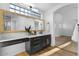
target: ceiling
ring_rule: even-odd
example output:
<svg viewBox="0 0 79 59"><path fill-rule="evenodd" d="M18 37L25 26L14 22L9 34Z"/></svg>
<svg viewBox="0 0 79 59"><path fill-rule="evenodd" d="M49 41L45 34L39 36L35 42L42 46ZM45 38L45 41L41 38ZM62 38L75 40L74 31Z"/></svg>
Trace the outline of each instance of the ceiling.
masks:
<svg viewBox="0 0 79 59"><path fill-rule="evenodd" d="M23 7L27 7L31 5L33 7L40 9L41 11L45 11L51 8L52 7L53 8L62 3L16 3L14 4L19 5Z"/></svg>
<svg viewBox="0 0 79 59"><path fill-rule="evenodd" d="M74 4L76 3L68 5L67 5L57 10L56 9L56 13L60 13L64 14L64 13L69 11L70 10L76 10L77 13L78 8L78 4Z"/></svg>
<svg viewBox="0 0 79 59"><path fill-rule="evenodd" d="M45 11L51 8L52 6L52 8L62 3L33 3L33 6L43 11Z"/></svg>
<svg viewBox="0 0 79 59"><path fill-rule="evenodd" d="M31 6L39 9L44 12L50 9L60 5L64 4L66 3L15 3L15 4L20 6L26 8L29 6Z"/></svg>

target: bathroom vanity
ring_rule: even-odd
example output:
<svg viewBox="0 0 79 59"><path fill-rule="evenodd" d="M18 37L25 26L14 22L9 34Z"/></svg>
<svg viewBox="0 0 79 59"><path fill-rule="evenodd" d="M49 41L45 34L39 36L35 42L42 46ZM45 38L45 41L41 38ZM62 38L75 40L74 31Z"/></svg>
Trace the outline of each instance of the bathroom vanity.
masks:
<svg viewBox="0 0 79 59"><path fill-rule="evenodd" d="M51 34L40 34L38 35L33 35L21 37L11 38L12 39L6 38L4 38L0 39L0 42L1 48L11 46L22 43L25 43L25 51L29 53L30 54L34 53L48 46L50 46L51 42ZM21 48L21 47L20 46L20 48Z"/></svg>
<svg viewBox="0 0 79 59"><path fill-rule="evenodd" d="M0 22L1 20L0 27L1 27L0 30L0 55L2 55L6 56L7 54L8 56L12 55L10 56L15 55L19 53L24 52L25 52L25 51L29 53L30 54L34 53L50 45L51 43L51 34L46 34L49 33L48 30L45 29L45 27L44 23L46 22L46 24L47 24L46 20L34 17L27 15L14 12L13 12L6 10L0 9L0 13L1 17ZM35 33L37 35L32 34L31 36L31 34L27 34L26 30L25 32L25 27L28 28L29 28L30 25L31 27L31 31L30 29L31 33ZM45 32L45 34L42 33Z"/></svg>

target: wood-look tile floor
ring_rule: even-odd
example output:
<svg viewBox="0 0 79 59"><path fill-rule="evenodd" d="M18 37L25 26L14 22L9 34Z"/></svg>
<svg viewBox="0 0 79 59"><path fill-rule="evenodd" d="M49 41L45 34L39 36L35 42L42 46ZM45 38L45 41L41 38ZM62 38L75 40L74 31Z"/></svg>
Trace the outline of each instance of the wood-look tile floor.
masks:
<svg viewBox="0 0 79 59"><path fill-rule="evenodd" d="M71 41L71 37L69 36L58 36L60 37L55 37L55 40L56 46L63 44L69 41Z"/></svg>
<svg viewBox="0 0 79 59"><path fill-rule="evenodd" d="M55 53L50 55L51 56L76 56L78 54L74 53L68 51L60 50Z"/></svg>
<svg viewBox="0 0 79 59"><path fill-rule="evenodd" d="M77 51L77 42L74 42L72 41L70 36L58 36L60 37L56 37L55 41L56 39L55 43L56 41L56 46L58 46L70 41L71 41L71 44L63 48L63 49L74 52L76 53Z"/></svg>
<svg viewBox="0 0 79 59"><path fill-rule="evenodd" d="M70 41L68 42L67 42L61 45L55 47L51 47L51 46L37 52L31 55L32 56L77 56L77 52L76 54L77 51L75 49L75 53L73 48L76 48L76 43L75 43L71 41ZM15 55L18 56L31 56L26 52L22 52L22 53Z"/></svg>
<svg viewBox="0 0 79 59"><path fill-rule="evenodd" d="M51 50L55 48L54 47L50 47L52 46L48 47L37 52L31 55L34 56L38 56Z"/></svg>
<svg viewBox="0 0 79 59"><path fill-rule="evenodd" d="M67 46L61 49L68 51L72 51L71 52L77 53L77 42L73 42L72 40L71 44L70 44ZM59 48L60 48L60 47L59 46Z"/></svg>

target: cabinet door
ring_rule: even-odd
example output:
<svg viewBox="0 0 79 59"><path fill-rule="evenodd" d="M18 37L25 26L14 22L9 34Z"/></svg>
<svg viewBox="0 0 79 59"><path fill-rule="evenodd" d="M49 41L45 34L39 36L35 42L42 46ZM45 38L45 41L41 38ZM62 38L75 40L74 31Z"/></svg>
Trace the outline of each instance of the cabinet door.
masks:
<svg viewBox="0 0 79 59"><path fill-rule="evenodd" d="M0 32L3 32L4 31L4 27L3 16L3 12L4 11L0 10Z"/></svg>

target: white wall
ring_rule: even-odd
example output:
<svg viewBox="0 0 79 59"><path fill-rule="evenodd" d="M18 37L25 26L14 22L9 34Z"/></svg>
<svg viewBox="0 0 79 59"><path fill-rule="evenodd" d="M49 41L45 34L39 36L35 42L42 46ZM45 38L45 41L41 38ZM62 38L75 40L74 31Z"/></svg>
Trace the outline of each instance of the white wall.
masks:
<svg viewBox="0 0 79 59"><path fill-rule="evenodd" d="M78 38L77 36L78 40L78 57L79 55L79 25L78 28ZM78 4L78 25L79 23L79 2Z"/></svg>
<svg viewBox="0 0 79 59"><path fill-rule="evenodd" d="M76 25L72 36L72 40L76 42L78 42L78 38L79 40L78 35L79 37L78 32L78 27L76 23Z"/></svg>
<svg viewBox="0 0 79 59"><path fill-rule="evenodd" d="M63 17L62 14L59 13L55 13L54 15L54 19L55 31L55 36L58 36L62 35L62 21Z"/></svg>

